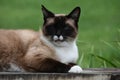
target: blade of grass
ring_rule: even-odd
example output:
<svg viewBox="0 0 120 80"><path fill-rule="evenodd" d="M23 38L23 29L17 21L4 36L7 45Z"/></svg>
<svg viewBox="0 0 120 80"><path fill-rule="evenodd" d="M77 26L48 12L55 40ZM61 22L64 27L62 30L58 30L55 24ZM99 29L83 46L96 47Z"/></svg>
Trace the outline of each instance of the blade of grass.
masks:
<svg viewBox="0 0 120 80"><path fill-rule="evenodd" d="M116 60L118 59L113 59L113 60L116 64L119 69L120 67L120 61Z"/></svg>
<svg viewBox="0 0 120 80"><path fill-rule="evenodd" d="M93 55L90 55L90 58L88 68L92 68L93 66Z"/></svg>
<svg viewBox="0 0 120 80"><path fill-rule="evenodd" d="M120 49L120 42L117 42L118 46L118 49Z"/></svg>
<svg viewBox="0 0 120 80"><path fill-rule="evenodd" d="M105 58L98 55L90 54L108 63L111 65L116 68L118 66L116 65L110 61Z"/></svg>
<svg viewBox="0 0 120 80"><path fill-rule="evenodd" d="M107 69L107 64L105 60L103 63L105 69L106 67Z"/></svg>
<svg viewBox="0 0 120 80"><path fill-rule="evenodd" d="M90 59L89 63L88 68L92 68L93 66L93 55L91 55L90 58ZM93 54L94 54L94 45L92 45L91 48L90 54Z"/></svg>
<svg viewBox="0 0 120 80"><path fill-rule="evenodd" d="M101 41L112 49L115 49L116 50L111 44L104 40L101 40Z"/></svg>
<svg viewBox="0 0 120 80"><path fill-rule="evenodd" d="M83 61L84 55L84 53L82 53L81 56L78 61L78 64L81 65Z"/></svg>
<svg viewBox="0 0 120 80"><path fill-rule="evenodd" d="M102 40L101 41L113 50L115 51L115 52L120 54L120 51L115 47L106 41Z"/></svg>

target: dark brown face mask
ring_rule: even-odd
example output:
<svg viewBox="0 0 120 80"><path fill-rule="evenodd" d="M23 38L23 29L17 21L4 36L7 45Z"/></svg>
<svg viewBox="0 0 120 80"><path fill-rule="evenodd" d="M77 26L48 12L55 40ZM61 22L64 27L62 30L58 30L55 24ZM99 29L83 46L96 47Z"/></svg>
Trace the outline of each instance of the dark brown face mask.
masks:
<svg viewBox="0 0 120 80"><path fill-rule="evenodd" d="M44 17L43 32L44 36L45 36L51 41L55 41L55 42L59 41L60 42L67 41L71 41L75 39L77 35L78 29L78 23L80 15L81 9L80 11L80 7L77 7L71 11L68 15L59 15L61 14L57 15L55 14L50 11L43 6L42 7L43 17Z"/></svg>

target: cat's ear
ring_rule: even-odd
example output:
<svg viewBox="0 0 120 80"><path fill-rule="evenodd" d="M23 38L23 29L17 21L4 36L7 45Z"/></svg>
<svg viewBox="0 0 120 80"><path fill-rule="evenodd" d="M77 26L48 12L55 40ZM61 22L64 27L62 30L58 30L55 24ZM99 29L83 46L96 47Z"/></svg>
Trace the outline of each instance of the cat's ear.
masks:
<svg viewBox="0 0 120 80"><path fill-rule="evenodd" d="M41 7L42 5L42 10L44 18L45 19L52 17L54 17L54 14L50 11L46 9L42 4Z"/></svg>
<svg viewBox="0 0 120 80"><path fill-rule="evenodd" d="M78 22L80 15L81 11L80 7L77 7L73 9L70 13L70 14L67 15L67 17L72 19L76 21L77 22Z"/></svg>

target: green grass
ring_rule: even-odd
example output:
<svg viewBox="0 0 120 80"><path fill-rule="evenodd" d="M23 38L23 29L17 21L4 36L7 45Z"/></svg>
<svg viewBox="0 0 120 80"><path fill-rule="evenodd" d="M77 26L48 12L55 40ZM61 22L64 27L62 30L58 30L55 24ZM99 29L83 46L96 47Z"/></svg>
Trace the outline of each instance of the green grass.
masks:
<svg viewBox="0 0 120 80"><path fill-rule="evenodd" d="M100 68L113 67L120 68L120 4L119 6L120 1L116 0L90 0L92 1L84 0L38 0L0 0L0 28L9 29L31 29L38 30L40 26L41 27L42 27L43 21L43 17L41 11L41 4L42 4L48 8L50 10L56 13L69 13L74 7L79 6L81 7L81 15L79 23L79 33L77 43L79 49L80 57L78 61L78 64L85 68L94 68L98 67Z"/></svg>

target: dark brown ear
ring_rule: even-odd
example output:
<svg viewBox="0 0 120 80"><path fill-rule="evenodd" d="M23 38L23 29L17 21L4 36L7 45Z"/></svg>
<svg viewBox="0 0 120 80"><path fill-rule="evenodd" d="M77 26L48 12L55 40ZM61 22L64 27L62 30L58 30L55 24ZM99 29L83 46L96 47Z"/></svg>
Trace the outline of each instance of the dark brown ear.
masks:
<svg viewBox="0 0 120 80"><path fill-rule="evenodd" d="M54 17L54 14L50 11L46 9L42 4L41 7L42 5L42 10L45 21L47 18Z"/></svg>
<svg viewBox="0 0 120 80"><path fill-rule="evenodd" d="M80 15L81 11L80 7L77 7L73 9L72 12L71 11L69 15L67 15L67 17L72 19L76 21L77 22L78 22Z"/></svg>

